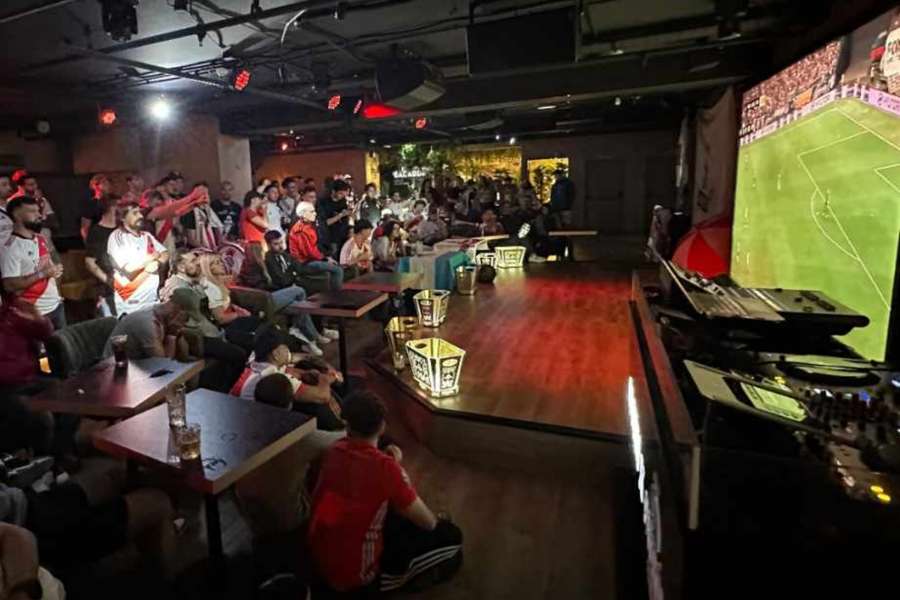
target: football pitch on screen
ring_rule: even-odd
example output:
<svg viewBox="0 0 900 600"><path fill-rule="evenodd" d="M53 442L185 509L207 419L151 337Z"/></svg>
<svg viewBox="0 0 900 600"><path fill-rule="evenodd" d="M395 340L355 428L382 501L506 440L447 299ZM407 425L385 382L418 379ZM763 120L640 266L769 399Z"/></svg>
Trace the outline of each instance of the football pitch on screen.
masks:
<svg viewBox="0 0 900 600"><path fill-rule="evenodd" d="M900 226L900 118L853 99L844 99L832 103L775 132L741 148L739 152L732 255L732 277L743 286L771 288L775 287L820 290L870 318L870 325L845 335L842 339L864 357L881 360L884 356Z"/></svg>

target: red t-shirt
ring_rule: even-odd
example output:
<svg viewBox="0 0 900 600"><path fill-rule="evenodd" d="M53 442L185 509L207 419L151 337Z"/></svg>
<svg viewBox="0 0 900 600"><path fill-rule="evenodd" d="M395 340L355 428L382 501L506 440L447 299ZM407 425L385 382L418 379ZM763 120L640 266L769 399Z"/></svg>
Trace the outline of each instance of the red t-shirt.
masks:
<svg viewBox="0 0 900 600"><path fill-rule="evenodd" d="M372 582L378 573L383 544L382 529L388 507L398 512L408 508L418 496L404 470L396 460L364 441L347 437L337 442L325 455L312 500L312 512L308 532L309 547L320 574L333 589L343 591L359 588Z"/></svg>
<svg viewBox="0 0 900 600"><path fill-rule="evenodd" d="M241 236L247 243L254 242L263 242L266 230L254 223L250 220L252 216L260 216L265 217L264 209L258 209L255 213L246 208L242 212L240 218L240 228Z"/></svg>

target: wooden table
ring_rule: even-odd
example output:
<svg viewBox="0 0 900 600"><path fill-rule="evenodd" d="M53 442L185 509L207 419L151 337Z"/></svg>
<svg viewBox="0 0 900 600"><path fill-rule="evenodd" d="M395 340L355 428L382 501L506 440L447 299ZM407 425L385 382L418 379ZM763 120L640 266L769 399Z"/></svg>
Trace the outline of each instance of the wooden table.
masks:
<svg viewBox="0 0 900 600"><path fill-rule="evenodd" d="M593 236L598 234L598 230L554 230L547 233L548 237L580 237Z"/></svg>
<svg viewBox="0 0 900 600"><path fill-rule="evenodd" d="M286 312L306 312L312 315L332 317L337 318L339 333L339 352L340 370L343 376L345 386L349 382L345 324L345 319L356 319L360 318L388 300L388 294L379 291L342 289L337 291L324 292L311 296L305 301L293 303L286 308Z"/></svg>
<svg viewBox="0 0 900 600"><path fill-rule="evenodd" d="M189 488L204 495L206 511L209 554L217 561L223 556L218 500L218 495L225 491L246 474L264 464L317 428L316 419L299 413L276 408L205 389L199 389L188 394L186 401L187 422L201 424L201 460L184 463L168 458L178 453L168 421L167 406L158 406L94 434L93 443L96 448L113 456L163 469L177 476Z"/></svg>
<svg viewBox="0 0 900 600"><path fill-rule="evenodd" d="M111 356L91 368L63 380L55 380L43 391L24 400L29 408L36 411L45 410L53 412L104 418L120 418L132 416L164 401L167 390L172 386L185 382L199 373L204 368L204 361L184 363L164 358L153 358L130 360L127 369L115 369L114 360Z"/></svg>
<svg viewBox="0 0 900 600"><path fill-rule="evenodd" d="M382 292L390 294L394 294L401 293L407 289L417 289L421 281L421 273L374 272L371 272L348 281L343 285L343 289L348 290L364 290Z"/></svg>

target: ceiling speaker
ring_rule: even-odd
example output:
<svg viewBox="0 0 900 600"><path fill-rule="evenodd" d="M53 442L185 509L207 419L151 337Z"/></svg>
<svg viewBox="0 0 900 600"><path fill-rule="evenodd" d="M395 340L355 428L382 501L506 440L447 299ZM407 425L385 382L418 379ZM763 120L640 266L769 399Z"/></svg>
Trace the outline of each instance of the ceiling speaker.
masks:
<svg viewBox="0 0 900 600"><path fill-rule="evenodd" d="M401 110L412 110L430 103L442 96L445 92L441 74L437 69L421 61L410 59L394 59L377 64L376 69L376 86L379 97L383 103Z"/></svg>

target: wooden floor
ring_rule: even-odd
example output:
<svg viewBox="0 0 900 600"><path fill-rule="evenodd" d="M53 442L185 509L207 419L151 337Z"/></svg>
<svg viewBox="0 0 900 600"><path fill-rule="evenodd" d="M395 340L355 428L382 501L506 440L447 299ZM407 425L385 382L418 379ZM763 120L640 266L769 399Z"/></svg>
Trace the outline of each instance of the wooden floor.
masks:
<svg viewBox="0 0 900 600"><path fill-rule="evenodd" d="M606 270L596 263L548 263L515 270L500 270L493 285L481 285L475 296L451 295L447 321L437 330L424 330L423 335L438 336L466 350L459 394L447 399L430 399L421 391L419 397L441 409L581 429L623 437L627 430L624 398L632 339L628 306L630 284L627 272ZM398 375L411 388L416 388L408 369ZM378 356L381 365L390 366L387 352Z"/></svg>
<svg viewBox="0 0 900 600"><path fill-rule="evenodd" d="M558 472L535 474L532 468L504 468L438 456L416 440L396 414L388 414L390 434L404 450L404 464L421 496L436 511L448 512L464 531L464 566L454 579L420 594L403 594L396 597L435 600L641 599L642 562L640 554L627 551L643 546L633 478L629 470L597 464L591 477ZM503 272L492 289L483 289L475 299L453 296L449 322L439 333L466 349L464 400L467 407L509 417L608 431L623 431L622 398L627 368L627 273L614 273L586 263L529 266L527 272ZM204 578L182 584L180 598L249 598L247 589L237 581L250 562L251 535L228 493L221 500L224 541L229 561L229 586L224 594L209 594ZM189 524L178 545L183 564L196 571L206 551L201 499L181 493L176 502ZM379 323L363 319L348 325L348 339L353 371L384 348L383 334ZM336 361L336 343L326 347L326 358ZM484 394L473 393L476 386L486 386Z"/></svg>

